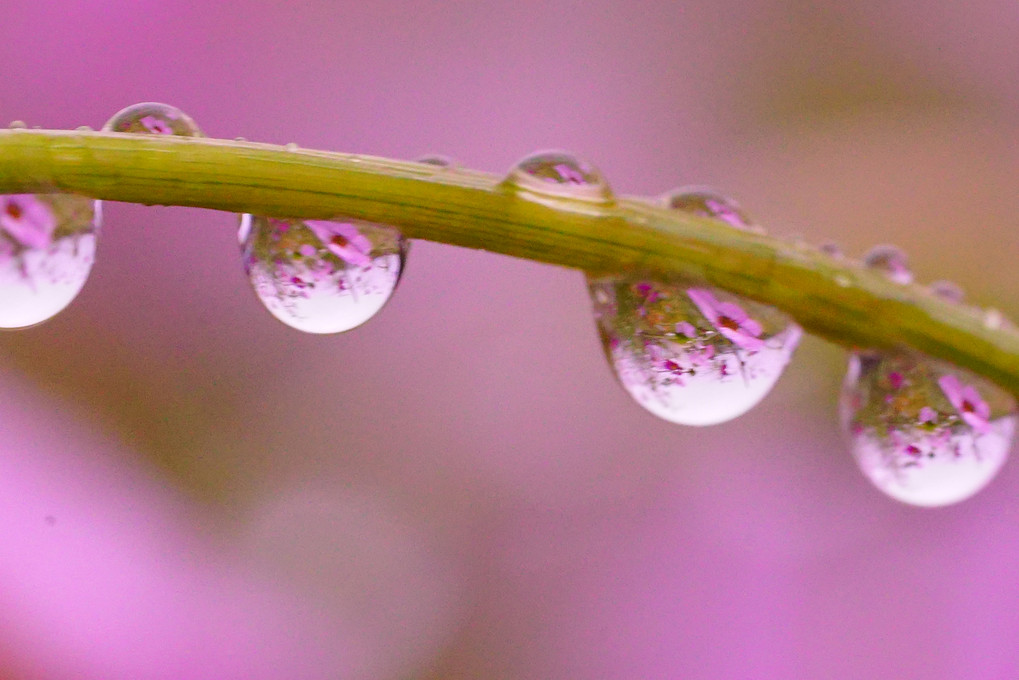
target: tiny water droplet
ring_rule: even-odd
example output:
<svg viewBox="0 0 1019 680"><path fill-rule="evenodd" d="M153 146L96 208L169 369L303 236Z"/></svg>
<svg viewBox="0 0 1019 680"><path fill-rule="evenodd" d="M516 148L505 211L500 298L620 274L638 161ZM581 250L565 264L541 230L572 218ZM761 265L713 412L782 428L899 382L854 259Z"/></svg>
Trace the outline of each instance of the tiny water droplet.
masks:
<svg viewBox="0 0 1019 680"><path fill-rule="evenodd" d="M20 120L15 120L10 123L8 127L11 129L27 129L27 125L24 121Z"/></svg>
<svg viewBox="0 0 1019 680"><path fill-rule="evenodd" d="M90 126L86 125L81 125L76 128L76 131L83 132L92 132L93 130L94 129Z"/></svg>
<svg viewBox="0 0 1019 680"><path fill-rule="evenodd" d="M447 156L439 154L430 154L417 158L416 162L444 168L452 167L453 163L451 158Z"/></svg>
<svg viewBox="0 0 1019 680"><path fill-rule="evenodd" d="M248 141L245 137L241 136L238 136L234 138L234 141L240 142L244 142Z"/></svg>
<svg viewBox="0 0 1019 680"><path fill-rule="evenodd" d="M913 276L908 264L908 259L903 250L891 245L877 245L867 252L864 257L864 265L868 268L882 273L893 282L905 285L913 282Z"/></svg>
<svg viewBox="0 0 1019 680"><path fill-rule="evenodd" d="M26 328L47 320L69 305L83 287L92 267L101 218L99 209L91 199L67 194L15 194L0 196L0 329Z"/></svg>
<svg viewBox="0 0 1019 680"><path fill-rule="evenodd" d="M819 250L823 253L835 259L843 259L844 254L840 246L834 242L828 241L823 243L819 246Z"/></svg>
<svg viewBox="0 0 1019 680"><path fill-rule="evenodd" d="M111 132L154 134L187 137L200 137L204 136L192 118L176 107L167 104L154 102L143 102L125 108L118 112L105 123L101 130Z"/></svg>
<svg viewBox="0 0 1019 680"><path fill-rule="evenodd" d="M275 317L291 327L310 333L337 333L355 328L374 316L390 298L398 283L405 265L408 242L397 230L389 226L357 221L319 221L269 218L247 215L242 216L238 235L242 250L244 266L256 294Z"/></svg>
<svg viewBox="0 0 1019 680"><path fill-rule="evenodd" d="M722 291L679 282L667 283L622 277L589 280L589 288L603 348L622 386L648 411L668 421L686 425L710 425L728 421L748 411L770 391L790 359L802 333L800 327L779 311Z"/></svg>
<svg viewBox="0 0 1019 680"><path fill-rule="evenodd" d="M527 156L514 166L503 181L503 185L517 192L521 197L538 202L552 202L558 206L576 201L589 204L611 204L615 199L607 182L596 168L563 151L544 151Z"/></svg>
<svg viewBox="0 0 1019 680"><path fill-rule="evenodd" d="M728 421L748 411L767 395L787 365L803 332L793 320L778 310L721 290L682 281L664 283L629 277L612 277L588 281L603 348L621 384L639 404L663 419L685 425L709 425ZM664 199L670 207L692 206L703 216L721 219L740 229L751 222L731 199L699 189L688 196L683 190L670 193Z"/></svg>
<svg viewBox="0 0 1019 680"><path fill-rule="evenodd" d="M669 192L661 198L666 207L682 211L702 217L707 217L719 220L733 227L744 230L750 230L754 223L743 211L736 201L707 187L683 187Z"/></svg>
<svg viewBox="0 0 1019 680"><path fill-rule="evenodd" d="M962 288L953 282L946 280L939 280L930 284L929 289L932 294L947 301L955 303L959 303L964 302L965 294Z"/></svg>
<svg viewBox="0 0 1019 680"><path fill-rule="evenodd" d="M933 507L952 504L970 497L990 482L1009 455L1017 420L1015 400L1007 392L971 373L927 357L915 355L860 352L850 354L849 367L840 397L840 416L854 456L865 476L880 490L895 499L912 505Z"/></svg>
<svg viewBox="0 0 1019 680"><path fill-rule="evenodd" d="M288 143L283 147L288 151L292 151L291 152L299 150L300 147L296 143L292 142Z"/></svg>

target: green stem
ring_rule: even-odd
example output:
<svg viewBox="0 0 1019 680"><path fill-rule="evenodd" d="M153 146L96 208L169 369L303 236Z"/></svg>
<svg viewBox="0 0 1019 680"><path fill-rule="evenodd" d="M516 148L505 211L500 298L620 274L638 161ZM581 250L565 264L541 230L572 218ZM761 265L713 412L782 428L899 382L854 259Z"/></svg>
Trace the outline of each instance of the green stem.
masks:
<svg viewBox="0 0 1019 680"><path fill-rule="evenodd" d="M285 217L325 219L344 216L394 225L410 237L476 248L594 272L626 272L663 279L682 277L697 279L787 311L809 332L846 346L918 350L982 374L1019 396L1019 332L987 323L983 311L943 301L921 287L896 284L852 261L832 258L806 245L734 229L718 222L663 209L635 199L621 199L613 205L528 200L500 185L499 178L485 173L376 158L234 141L80 131L0 130L0 193L65 191L107 200L198 207Z"/></svg>

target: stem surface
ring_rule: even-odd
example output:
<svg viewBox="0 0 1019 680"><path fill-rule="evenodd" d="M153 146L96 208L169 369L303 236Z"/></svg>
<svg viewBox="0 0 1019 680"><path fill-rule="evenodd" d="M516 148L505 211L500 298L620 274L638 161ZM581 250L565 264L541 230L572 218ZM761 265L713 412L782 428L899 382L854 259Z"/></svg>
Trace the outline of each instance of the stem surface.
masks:
<svg viewBox="0 0 1019 680"><path fill-rule="evenodd" d="M620 198L612 205L519 195L492 174L356 155L297 149L248 142L118 133L13 129L0 131L0 193L69 192L105 200L184 206L294 218L329 219L343 216L394 225L409 237L490 251L598 273L622 272L664 280L680 277L699 280L785 310L809 332L845 346L919 351L979 373L1019 396L1019 332L978 309L941 300L920 286L897 284L851 260L833 258L805 244L738 230L713 220L661 208L639 199Z"/></svg>

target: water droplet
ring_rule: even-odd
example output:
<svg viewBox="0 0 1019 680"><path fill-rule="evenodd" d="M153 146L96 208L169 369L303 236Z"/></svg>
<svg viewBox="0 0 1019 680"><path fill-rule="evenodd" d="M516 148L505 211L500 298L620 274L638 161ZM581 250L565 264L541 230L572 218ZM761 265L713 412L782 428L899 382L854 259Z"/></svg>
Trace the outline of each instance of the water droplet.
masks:
<svg viewBox="0 0 1019 680"><path fill-rule="evenodd" d="M246 137L240 136L234 137L234 141L240 142L244 142L248 141Z"/></svg>
<svg viewBox="0 0 1019 680"><path fill-rule="evenodd" d="M728 421L748 411L770 391L788 362L803 332L782 312L725 292L680 282L666 283L623 277L589 280L589 288L603 348L621 384L639 404L655 415L675 423L690 425L709 425Z"/></svg>
<svg viewBox="0 0 1019 680"><path fill-rule="evenodd" d="M819 246L819 250L823 253L835 259L843 259L844 255L840 246L834 242L829 241L823 243Z"/></svg>
<svg viewBox="0 0 1019 680"><path fill-rule="evenodd" d="M893 282L905 285L912 283L913 279L912 273L908 266L908 258L902 250L894 246L888 245L878 245L869 250L864 257L864 265L868 268L882 273Z"/></svg>
<svg viewBox="0 0 1019 680"><path fill-rule="evenodd" d="M721 290L685 282L654 282L638 278L619 277L588 281L603 347L623 387L647 410L669 421L690 425L709 425L728 421L746 412L766 396L784 370L803 333L793 320L778 310ZM703 216L720 219L740 229L752 223L732 200L700 188L694 191L676 190L663 198L668 206L683 210L690 206Z"/></svg>
<svg viewBox="0 0 1019 680"><path fill-rule="evenodd" d="M189 137L200 137L204 136L192 118L176 107L167 104L152 102L144 102L124 108L107 121L101 130L110 132L156 134Z"/></svg>
<svg viewBox="0 0 1019 680"><path fill-rule="evenodd" d="M291 143L287 143L284 147L287 151L289 151L293 152L299 150L299 145L293 142L289 142Z"/></svg>
<svg viewBox="0 0 1019 680"><path fill-rule="evenodd" d="M11 129L27 129L27 125L24 121L20 120L15 120L10 123L8 127Z"/></svg>
<svg viewBox="0 0 1019 680"><path fill-rule="evenodd" d="M357 221L322 221L283 219L242 215L239 232L245 269L256 293L271 313L282 322L296 329L311 333L334 333L349 330L362 324L375 315L386 303L397 286L404 267L408 245L406 239L393 227Z"/></svg>
<svg viewBox="0 0 1019 680"><path fill-rule="evenodd" d="M82 288L92 267L100 221L100 209L91 199L67 194L16 194L0 196L0 328L24 328L46 321L70 304Z"/></svg>
<svg viewBox="0 0 1019 680"><path fill-rule="evenodd" d="M76 131L83 132L92 132L93 130L91 126L85 125L84 125L76 127Z"/></svg>
<svg viewBox="0 0 1019 680"><path fill-rule="evenodd" d="M861 352L850 354L850 361L840 400L841 421L850 439L852 452L865 476L880 490L901 502L919 506L941 506L967 499L989 483L1009 455L1017 420L1015 401L1008 393L975 375L929 358L915 355Z"/></svg>
<svg viewBox="0 0 1019 680"><path fill-rule="evenodd" d="M570 154L560 151L546 151L533 154L521 160L511 169L502 184L516 191L524 198L538 202L561 205L575 201L591 204L611 204L615 199L608 184L597 169Z"/></svg>
<svg viewBox="0 0 1019 680"><path fill-rule="evenodd" d="M416 159L416 162L445 168L452 167L453 164L452 159L447 156L439 154L429 154Z"/></svg>
<svg viewBox="0 0 1019 680"><path fill-rule="evenodd" d="M947 301L955 303L962 303L965 297L965 294L962 288L953 282L946 280L939 280L930 284L929 289L932 294Z"/></svg>
<svg viewBox="0 0 1019 680"><path fill-rule="evenodd" d="M662 201L667 207L703 217L707 217L719 220L739 229L750 230L754 222L744 213L736 201L705 187L684 187L669 192L662 197Z"/></svg>

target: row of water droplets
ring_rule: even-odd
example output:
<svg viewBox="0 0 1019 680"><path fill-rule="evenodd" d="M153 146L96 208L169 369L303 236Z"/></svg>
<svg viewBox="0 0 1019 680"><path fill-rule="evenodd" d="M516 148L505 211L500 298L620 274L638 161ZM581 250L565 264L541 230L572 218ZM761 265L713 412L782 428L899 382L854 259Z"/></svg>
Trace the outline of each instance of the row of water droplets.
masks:
<svg viewBox="0 0 1019 680"><path fill-rule="evenodd" d="M803 331L781 311L697 281L616 274L589 276L587 281L602 346L620 384L647 411L673 423L699 426L723 423L747 412L768 394L789 362ZM1016 404L1010 395L980 377L922 355L853 351L840 400L840 417L853 454L868 479L889 496L910 504L934 507L968 498L991 480L1008 455L1016 422ZM338 333L361 325L381 310L396 288L405 265L409 241L394 227L352 219L316 220L288 219L242 214L238 236L245 270L256 294L271 314L291 327L310 333ZM90 270L100 227L101 203L66 194L0 195L0 328L24 328L47 320L68 305L82 288ZM529 156L515 165L500 186L521 199L581 212L611 212L616 200L598 169L562 152L544 152ZM201 137L201 131L188 115L166 104L144 103L121 110L103 127L103 131ZM714 219L732 229L762 233L734 201L705 188L686 188L667 193L658 202L665 208ZM866 256L865 265L904 285L913 281L904 256L894 248L879 245ZM942 281L931 286L932 293L961 305L962 291ZM449 160L436 155L419 161L447 167ZM821 249L836 259L842 257L835 247Z"/></svg>
<svg viewBox="0 0 1019 680"><path fill-rule="evenodd" d="M776 309L693 280L662 280L628 273L588 277L587 281L603 349L621 385L637 403L656 416L678 424L700 426L725 422L746 413L769 393L790 360L803 332L793 319ZM858 466L876 487L893 498L912 505L939 506L958 502L976 493L994 477L1009 454L1017 421L1016 403L1012 396L979 376L917 353L853 351L840 397L840 419ZM585 205L610 210L615 197L598 170L564 153L530 156L515 167L505 182L525 198L572 209ZM733 200L706 188L675 189L658 199L662 207L716 220L732 229L763 233ZM903 286L913 282L904 253L891 246L876 246L865 256L863 264ZM930 293L957 305L963 302L962 290L943 280L930 285ZM828 244L819 250L832 258L843 259L837 247ZM995 328L1004 322L999 314L989 313L984 322Z"/></svg>

